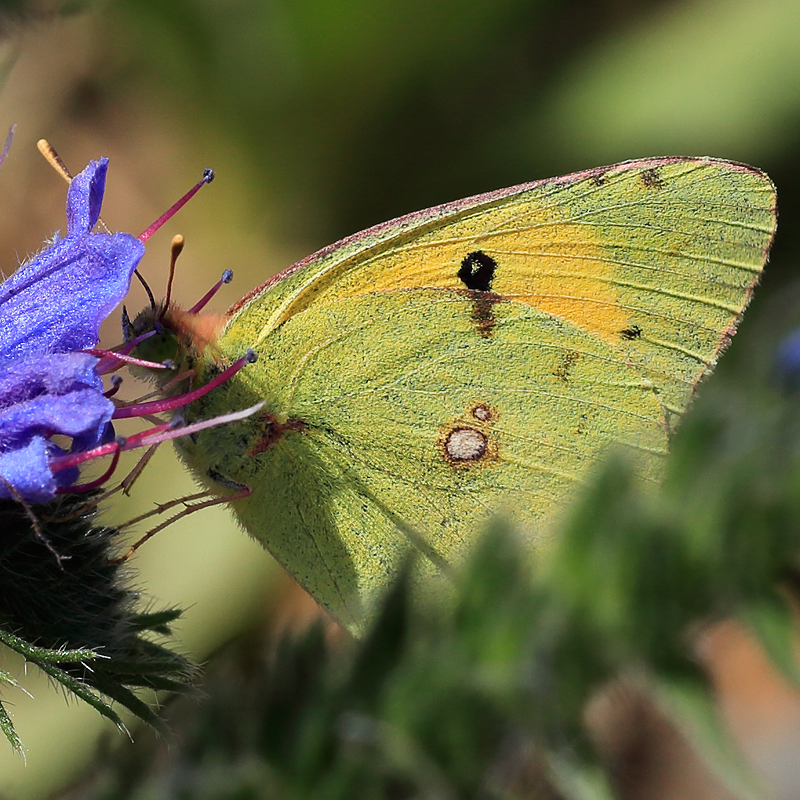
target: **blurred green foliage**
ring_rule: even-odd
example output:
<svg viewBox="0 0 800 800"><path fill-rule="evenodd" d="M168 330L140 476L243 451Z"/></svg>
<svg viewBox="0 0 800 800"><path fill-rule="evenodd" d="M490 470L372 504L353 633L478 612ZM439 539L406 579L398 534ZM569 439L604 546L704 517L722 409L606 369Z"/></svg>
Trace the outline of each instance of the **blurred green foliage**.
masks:
<svg viewBox="0 0 800 800"><path fill-rule="evenodd" d="M49 21L84 10L91 5L92 0L0 0L0 33L6 37L19 26L45 20Z"/></svg>
<svg viewBox="0 0 800 800"><path fill-rule="evenodd" d="M670 154L705 155L755 160L770 171L796 147L800 67L792 34L800 22L797 4L780 0L763 2L568 0L381 2L311 0L159 3L148 0L121 0L109 8L109 43L125 52L124 66L104 80L146 80L192 117L202 109L205 127L246 153L259 183L278 195L278 227L288 227L293 237L338 237L409 210L531 179L638 156Z"/></svg>

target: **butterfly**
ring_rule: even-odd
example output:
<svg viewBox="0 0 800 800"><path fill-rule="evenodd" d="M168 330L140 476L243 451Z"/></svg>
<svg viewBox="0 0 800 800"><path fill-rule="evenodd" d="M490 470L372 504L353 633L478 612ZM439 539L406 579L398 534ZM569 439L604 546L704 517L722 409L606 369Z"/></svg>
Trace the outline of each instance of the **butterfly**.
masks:
<svg viewBox="0 0 800 800"><path fill-rule="evenodd" d="M193 371L197 384L205 384L250 348L259 360L189 407L189 421L264 402L258 415L178 441L184 461L209 487L248 486L253 493L231 503L241 524L338 620L356 632L412 551L421 580L462 560L487 518L503 512L529 528L533 547L546 540L590 471L613 446L628 449L643 482L658 483L671 435L700 380L711 370L730 339L765 264L776 224L776 193L767 175L749 166L708 158L666 157L632 161L496 191L410 214L350 236L300 261L247 294L210 328L172 307L160 311L163 326L176 335L175 369Z"/></svg>

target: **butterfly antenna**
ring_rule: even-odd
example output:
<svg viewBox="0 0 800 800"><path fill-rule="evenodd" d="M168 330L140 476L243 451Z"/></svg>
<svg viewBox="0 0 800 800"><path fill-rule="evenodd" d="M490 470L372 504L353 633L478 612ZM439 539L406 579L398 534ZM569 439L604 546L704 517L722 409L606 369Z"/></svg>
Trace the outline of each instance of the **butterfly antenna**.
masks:
<svg viewBox="0 0 800 800"><path fill-rule="evenodd" d="M16 128L16 124L12 124L2 149L0 152L0 165L1 167L6 158L13 140L13 138Z"/></svg>
<svg viewBox="0 0 800 800"><path fill-rule="evenodd" d="M205 169L201 180L193 187L137 237L140 241L145 242L196 194L202 186L213 181L215 175L213 169Z"/></svg>
<svg viewBox="0 0 800 800"><path fill-rule="evenodd" d="M185 243L185 239L181 234L176 234L172 239L170 255L170 264L169 275L165 299L163 306L159 315L159 320L163 319L164 315L169 307L171 302L171 297L176 267L176 262L184 247Z"/></svg>
<svg viewBox="0 0 800 800"><path fill-rule="evenodd" d="M139 272L137 268L134 273L140 282L144 289L149 299L151 308L155 312L157 305L152 291L143 276Z"/></svg>

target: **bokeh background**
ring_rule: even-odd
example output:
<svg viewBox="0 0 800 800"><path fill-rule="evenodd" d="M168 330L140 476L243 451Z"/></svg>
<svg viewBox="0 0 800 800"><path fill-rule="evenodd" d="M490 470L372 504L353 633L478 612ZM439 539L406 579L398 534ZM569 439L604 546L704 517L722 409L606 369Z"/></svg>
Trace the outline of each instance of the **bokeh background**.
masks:
<svg viewBox="0 0 800 800"><path fill-rule="evenodd" d="M236 277L216 301L219 311L281 268L333 240L393 216L491 189L636 157L668 154L711 155L749 162L768 170L779 188L779 237L767 276L729 356L768 318L784 328L791 324L800 268L797 232L800 192L800 8L798 0L218 0L109 0L95 3L0 3L0 127L18 124L14 147L0 174L0 265L6 274L64 223L65 185L37 154L35 140L46 136L75 173L91 158L110 156L111 166L103 218L110 228L139 233L212 165L219 178L150 241L142 270L158 296L164 293L170 236L180 231L188 239L177 277L177 301L192 305L227 267ZM153 607L180 605L188 610L176 630L182 649L201 661L228 639L270 617L314 613L296 596L262 549L247 539L221 508L179 522L143 548L132 564L132 579ZM0 794L36 799L72 778L93 755L97 738L111 727L88 708L65 702L60 692L5 653L0 666L13 671L31 695L3 690L27 750L27 764L0 745ZM751 759L768 773L778 735L795 747L800 743L800 704L796 695L775 681L758 706L735 698L727 711L746 736ZM165 447L114 518L122 521L194 487ZM734 634L719 641L722 689L768 670ZM771 774L776 796L793 796L787 777ZM120 339L118 315L113 315L103 341L110 346ZM127 305L135 311L146 301L135 287Z"/></svg>

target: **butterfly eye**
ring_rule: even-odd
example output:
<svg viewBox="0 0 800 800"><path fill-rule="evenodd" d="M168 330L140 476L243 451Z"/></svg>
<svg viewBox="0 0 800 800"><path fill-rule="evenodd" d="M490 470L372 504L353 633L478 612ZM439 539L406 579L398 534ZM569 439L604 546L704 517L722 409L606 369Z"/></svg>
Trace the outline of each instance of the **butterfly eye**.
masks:
<svg viewBox="0 0 800 800"><path fill-rule="evenodd" d="M457 275L467 288L471 290L487 292L491 290L491 286L497 267L496 261L482 251L475 251L464 257Z"/></svg>

